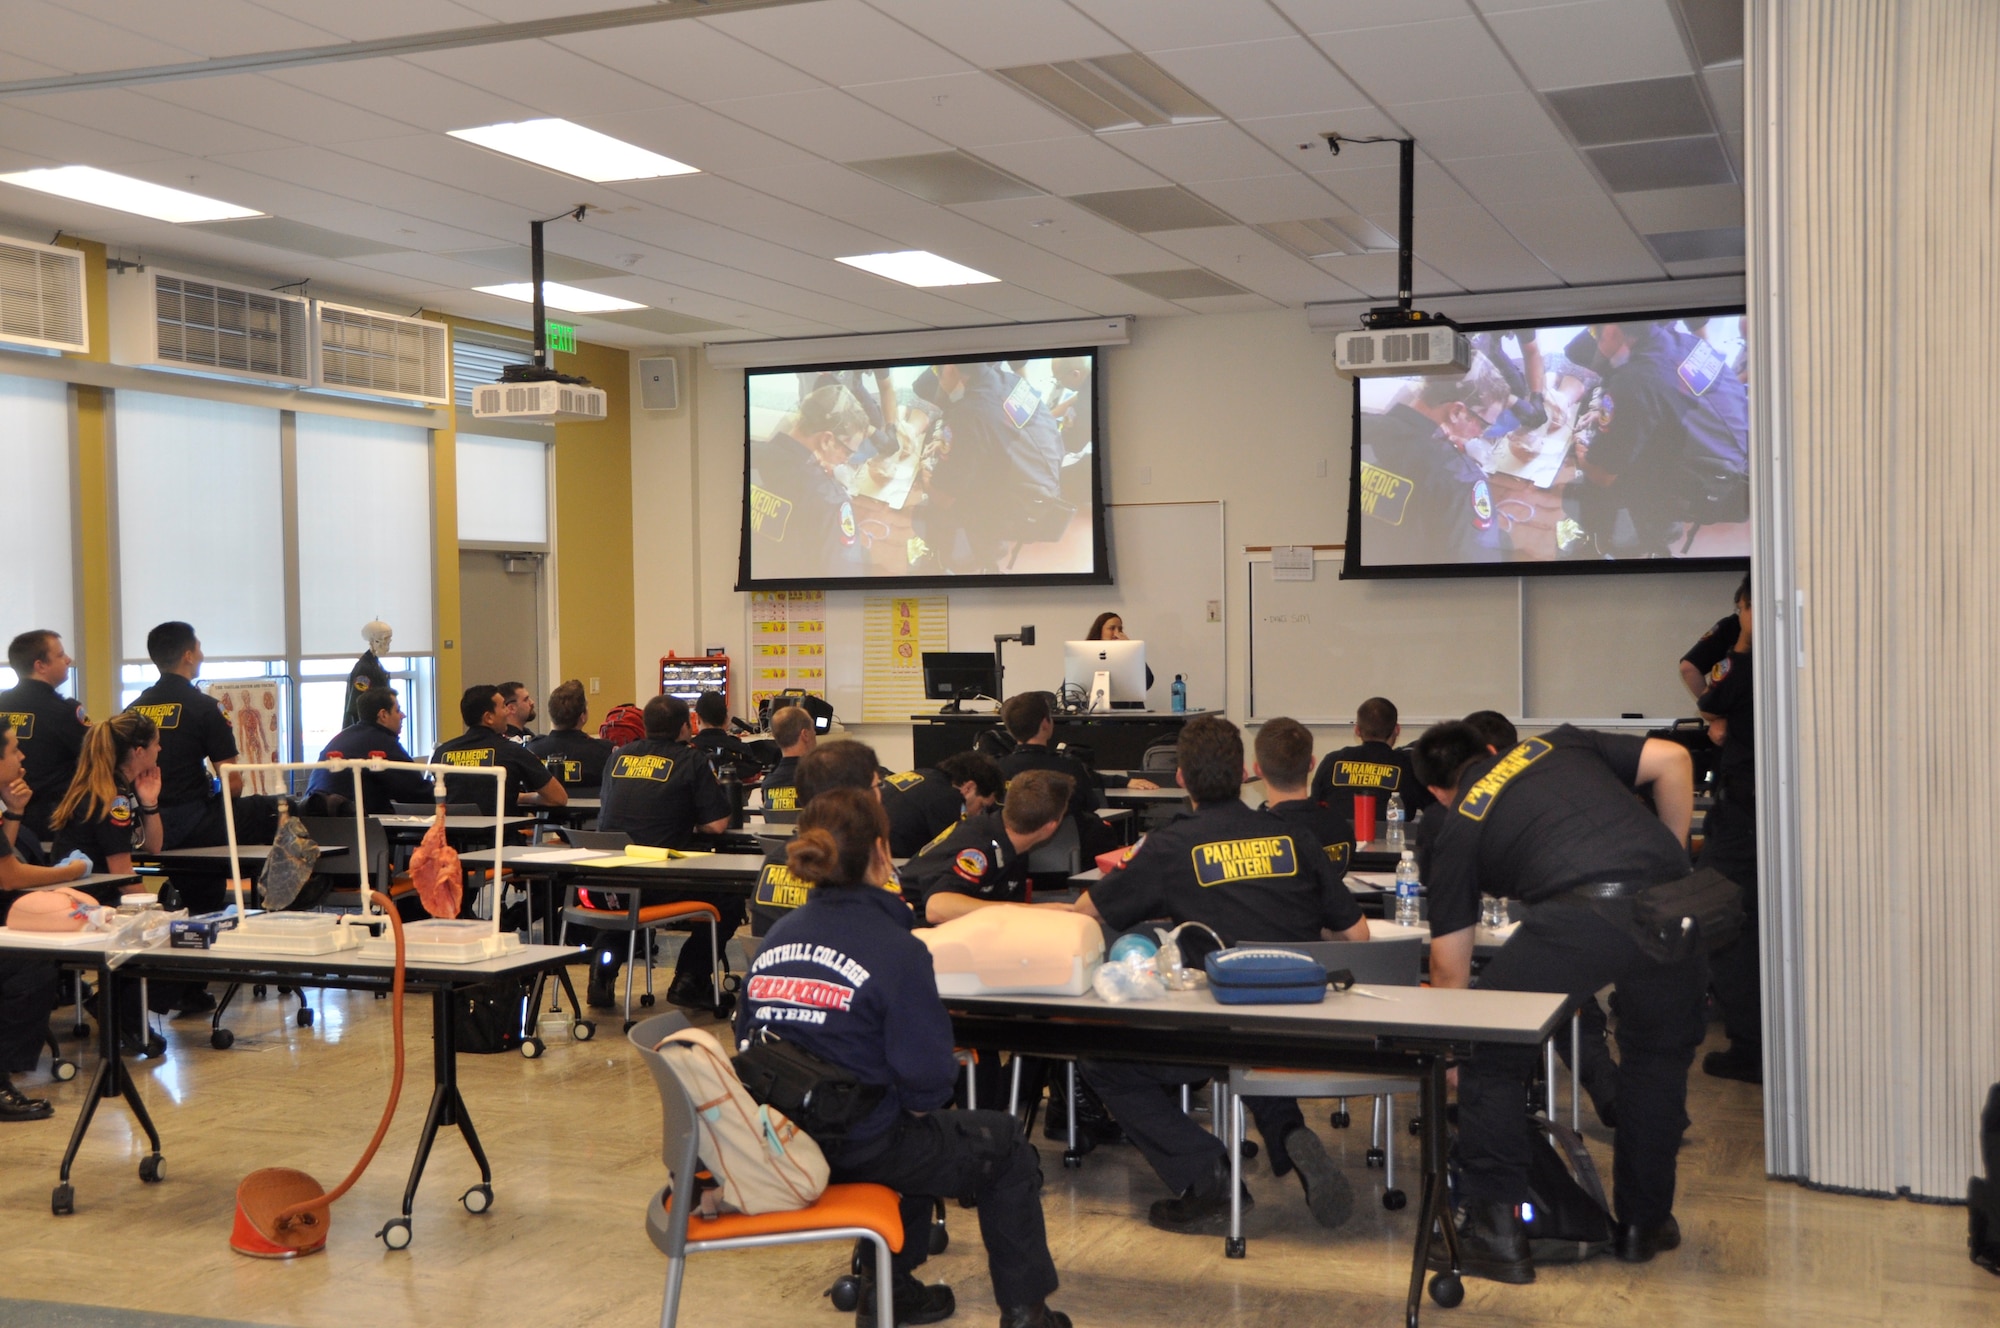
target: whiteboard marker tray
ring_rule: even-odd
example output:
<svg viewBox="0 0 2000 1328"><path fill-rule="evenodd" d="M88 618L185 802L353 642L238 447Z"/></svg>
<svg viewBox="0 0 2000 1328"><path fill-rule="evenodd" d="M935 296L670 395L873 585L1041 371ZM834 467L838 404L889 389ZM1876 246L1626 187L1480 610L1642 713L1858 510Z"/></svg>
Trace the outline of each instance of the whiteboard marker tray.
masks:
<svg viewBox="0 0 2000 1328"><path fill-rule="evenodd" d="M365 935L364 929L343 924L337 916L312 913L267 913L249 915L236 927L219 933L210 949L217 952L251 952L312 955L332 953L357 947Z"/></svg>
<svg viewBox="0 0 2000 1328"><path fill-rule="evenodd" d="M406 924L404 930L406 955L409 961L452 963L471 963L520 950L519 936L511 932L494 933L492 922L478 919L426 919ZM374 958L394 958L394 938L386 934L363 942L362 955Z"/></svg>

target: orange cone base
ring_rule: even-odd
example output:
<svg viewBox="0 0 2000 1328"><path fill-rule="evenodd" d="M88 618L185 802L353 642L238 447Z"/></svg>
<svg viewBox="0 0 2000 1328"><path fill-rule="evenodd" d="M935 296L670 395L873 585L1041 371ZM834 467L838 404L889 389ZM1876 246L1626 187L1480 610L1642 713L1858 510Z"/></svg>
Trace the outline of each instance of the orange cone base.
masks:
<svg viewBox="0 0 2000 1328"><path fill-rule="evenodd" d="M329 1211L323 1204L308 1209L281 1227L278 1219L287 1209L323 1197L324 1189L308 1174L288 1168L268 1168L252 1173L239 1185L231 1247L241 1254L265 1258L289 1258L324 1250L330 1228Z"/></svg>
<svg viewBox="0 0 2000 1328"><path fill-rule="evenodd" d="M289 1259L324 1251L326 1244L324 1236L315 1244L302 1248L296 1248L277 1244L267 1239L250 1220L241 1205L236 1208L234 1225L230 1241L231 1248L238 1253L254 1257L272 1259Z"/></svg>

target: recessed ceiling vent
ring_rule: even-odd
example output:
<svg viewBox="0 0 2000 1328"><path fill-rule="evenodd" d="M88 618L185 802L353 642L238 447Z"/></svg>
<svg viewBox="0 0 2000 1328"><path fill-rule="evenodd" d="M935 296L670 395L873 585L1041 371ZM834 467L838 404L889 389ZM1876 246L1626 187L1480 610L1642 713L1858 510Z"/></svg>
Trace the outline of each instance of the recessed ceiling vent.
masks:
<svg viewBox="0 0 2000 1328"><path fill-rule="evenodd" d="M308 299L150 269L136 269L112 274L108 282L112 361L127 366L176 369L302 386L310 385L313 341Z"/></svg>
<svg viewBox="0 0 2000 1328"><path fill-rule="evenodd" d="M995 73L1066 117L1097 133L1219 120L1221 114L1144 55L1129 53L1091 59L997 69Z"/></svg>
<svg viewBox="0 0 2000 1328"><path fill-rule="evenodd" d="M48 349L81 352L89 350L84 288L84 258L80 251L0 237L0 341Z"/></svg>

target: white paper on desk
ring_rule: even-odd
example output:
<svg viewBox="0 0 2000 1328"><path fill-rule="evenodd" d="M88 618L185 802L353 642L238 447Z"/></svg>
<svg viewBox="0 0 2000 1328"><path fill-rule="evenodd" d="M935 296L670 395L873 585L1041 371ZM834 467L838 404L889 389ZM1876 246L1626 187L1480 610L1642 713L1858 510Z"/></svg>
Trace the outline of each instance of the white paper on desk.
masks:
<svg viewBox="0 0 2000 1328"><path fill-rule="evenodd" d="M522 851L508 854L507 860L514 863L578 863L611 857L623 861L623 853L608 854L601 850L571 848L567 849L543 849Z"/></svg>

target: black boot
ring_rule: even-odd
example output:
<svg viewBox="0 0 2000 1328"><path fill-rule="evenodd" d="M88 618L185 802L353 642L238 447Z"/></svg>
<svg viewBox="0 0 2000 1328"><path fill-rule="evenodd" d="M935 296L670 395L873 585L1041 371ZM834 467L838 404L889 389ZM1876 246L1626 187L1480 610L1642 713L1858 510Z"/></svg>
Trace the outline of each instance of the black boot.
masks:
<svg viewBox="0 0 2000 1328"><path fill-rule="evenodd" d="M1224 1235L1228 1230L1230 1174L1227 1159L1219 1157L1214 1160L1210 1173L1181 1195L1171 1199L1157 1201L1149 1208L1149 1222L1155 1228L1179 1234ZM1244 1186L1241 1196L1241 1210L1247 1213L1255 1204L1250 1192Z"/></svg>
<svg viewBox="0 0 2000 1328"><path fill-rule="evenodd" d="M1071 1319L1065 1314L1047 1307L1045 1302L1036 1305L1011 1307L1002 1310L999 1328L1072 1328Z"/></svg>
<svg viewBox="0 0 2000 1328"><path fill-rule="evenodd" d="M16 1090L7 1076L0 1076L0 1121L9 1122L42 1120L53 1116L53 1105L46 1099L30 1098Z"/></svg>
<svg viewBox="0 0 2000 1328"><path fill-rule="evenodd" d="M1745 1048L1733 1043L1727 1050L1707 1053L1702 1062L1703 1072L1710 1076L1762 1085L1763 1077L1761 1048Z"/></svg>
<svg viewBox="0 0 2000 1328"><path fill-rule="evenodd" d="M949 1318L955 1313L955 1297L950 1288L944 1284L924 1285L911 1274L902 1274L896 1278L894 1292L894 1316L897 1325L927 1325ZM870 1281L864 1283L855 1313L856 1328L875 1328L879 1324L875 1284Z"/></svg>
<svg viewBox="0 0 2000 1328"><path fill-rule="evenodd" d="M618 1008L617 979L621 964L614 957L607 962L606 952L600 951L593 956L586 998L588 1004L592 1009L609 1010Z"/></svg>
<svg viewBox="0 0 2000 1328"><path fill-rule="evenodd" d="M1457 1227L1461 1274L1512 1284L1531 1284L1536 1278L1526 1230L1515 1204L1502 1201L1471 1201ZM1434 1269L1448 1268L1444 1246L1436 1231L1431 1236L1428 1263Z"/></svg>
<svg viewBox="0 0 2000 1328"><path fill-rule="evenodd" d="M1122 1130L1095 1093L1079 1075L1077 1082L1077 1147L1079 1152L1087 1153L1097 1146L1119 1144L1125 1141ZM1065 1075L1055 1075L1050 1083L1043 1132L1045 1138L1057 1142L1067 1142L1068 1100Z"/></svg>
<svg viewBox="0 0 2000 1328"><path fill-rule="evenodd" d="M1651 1260L1656 1253L1677 1249L1680 1244L1680 1233L1676 1219L1670 1215L1665 1220L1651 1226L1634 1223L1621 1224L1615 1232L1615 1246L1619 1260L1630 1263L1643 1263Z"/></svg>

